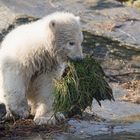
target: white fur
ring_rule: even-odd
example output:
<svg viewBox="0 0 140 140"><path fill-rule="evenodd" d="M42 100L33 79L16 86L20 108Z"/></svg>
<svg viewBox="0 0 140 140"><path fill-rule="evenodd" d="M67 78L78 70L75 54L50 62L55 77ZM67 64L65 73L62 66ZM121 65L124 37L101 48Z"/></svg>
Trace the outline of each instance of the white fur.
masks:
<svg viewBox="0 0 140 140"><path fill-rule="evenodd" d="M35 115L34 121L38 124L56 124L56 119L60 120L65 117L59 113L55 116L54 115L52 106L54 98L52 94L54 85L52 81L56 78L60 78L65 68L68 57L72 59L82 58L83 56L81 45L82 41L82 35L81 31L79 18L70 13L60 12L56 12L39 20L35 22L19 26L8 34L3 41L1 45L0 56L0 101L6 104L7 114L13 115L22 118L28 118L30 109L29 111L28 102L31 106L31 113ZM71 44L70 42L74 42L72 46Z"/></svg>

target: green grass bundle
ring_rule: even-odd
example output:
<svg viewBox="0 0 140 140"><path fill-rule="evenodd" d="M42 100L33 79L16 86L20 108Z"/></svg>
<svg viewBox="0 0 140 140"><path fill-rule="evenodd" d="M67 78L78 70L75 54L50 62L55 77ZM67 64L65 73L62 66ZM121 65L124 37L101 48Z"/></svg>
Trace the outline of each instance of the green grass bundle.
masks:
<svg viewBox="0 0 140 140"><path fill-rule="evenodd" d="M82 114L82 113L87 107L92 105L93 98L95 98L99 104L100 105L101 105L100 101L105 99L114 100L112 92L112 90L109 85L106 81L104 75L105 77L105 75L101 67L97 61L91 57L87 56L84 60L75 62L76 61L73 61L69 62L68 66L65 71L62 78L60 80L56 80L55 83L55 87L54 96L55 94L54 108L55 112L59 112L58 111L66 113L69 116L77 115L78 114Z"/></svg>

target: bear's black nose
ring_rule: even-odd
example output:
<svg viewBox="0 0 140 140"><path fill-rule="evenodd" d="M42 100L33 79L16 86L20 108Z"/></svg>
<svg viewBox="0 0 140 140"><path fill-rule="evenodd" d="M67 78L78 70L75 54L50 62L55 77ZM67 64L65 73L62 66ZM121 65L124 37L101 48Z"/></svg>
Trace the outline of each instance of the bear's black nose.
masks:
<svg viewBox="0 0 140 140"><path fill-rule="evenodd" d="M84 59L81 57L77 57L73 60L78 61L80 61Z"/></svg>
<svg viewBox="0 0 140 140"><path fill-rule="evenodd" d="M74 61L80 61L84 59L80 57L75 57L73 58L69 58L69 60Z"/></svg>

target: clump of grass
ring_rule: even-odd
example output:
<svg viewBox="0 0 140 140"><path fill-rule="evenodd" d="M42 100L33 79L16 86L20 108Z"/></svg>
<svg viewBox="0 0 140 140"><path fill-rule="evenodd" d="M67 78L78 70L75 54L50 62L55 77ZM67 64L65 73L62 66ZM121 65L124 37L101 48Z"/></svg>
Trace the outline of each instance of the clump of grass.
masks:
<svg viewBox="0 0 140 140"><path fill-rule="evenodd" d="M79 114L81 115L82 113L87 107L92 105L92 101L94 97L95 98L99 104L100 105L101 105L100 101L105 99L114 100L112 92L112 90L109 85L105 79L105 75L104 72L99 64L93 57L89 56L87 56L84 60L76 62L74 61L70 61L67 68L66 68L65 72L60 80L56 80L55 83L55 88L54 93L55 97L54 104L54 108L55 112L59 112L58 111L66 113L69 116L71 116Z"/></svg>

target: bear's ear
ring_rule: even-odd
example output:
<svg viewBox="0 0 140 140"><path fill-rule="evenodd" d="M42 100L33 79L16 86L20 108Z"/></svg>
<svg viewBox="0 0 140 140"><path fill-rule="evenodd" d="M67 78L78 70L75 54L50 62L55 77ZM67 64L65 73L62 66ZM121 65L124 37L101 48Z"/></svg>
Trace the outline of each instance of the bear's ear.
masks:
<svg viewBox="0 0 140 140"><path fill-rule="evenodd" d="M56 21L55 20L51 20L49 23L49 27L53 30L55 29L56 25Z"/></svg>

